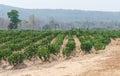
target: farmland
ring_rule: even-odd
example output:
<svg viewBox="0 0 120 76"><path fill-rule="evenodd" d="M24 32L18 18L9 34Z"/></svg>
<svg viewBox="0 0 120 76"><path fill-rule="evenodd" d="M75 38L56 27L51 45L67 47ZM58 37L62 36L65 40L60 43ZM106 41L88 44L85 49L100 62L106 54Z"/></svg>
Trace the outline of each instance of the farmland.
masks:
<svg viewBox="0 0 120 76"><path fill-rule="evenodd" d="M31 31L27 30L23 31L16 30L10 31L5 31L1 30L0 33L1 38L0 39L0 60L4 60L9 62L9 64L14 65L15 65L22 62L26 59L30 59L37 56L43 61L49 61L50 55L51 54L53 54L57 56L60 52L60 48L63 43L63 39L67 36L68 41L66 45L62 51L62 56L65 57L63 56L69 57L75 48L75 42L73 38L73 34L74 36L75 34L81 43L80 49L84 52L86 53L90 53L93 47L96 51L99 50L105 49L106 45L107 45L111 42L111 38L119 38L120 36L120 31L116 31L102 30L98 31L94 30L77 30L59 31ZM54 42L52 44L51 41L55 38Z"/></svg>
<svg viewBox="0 0 120 76"><path fill-rule="evenodd" d="M29 30L0 30L0 62L3 66L3 62L9 66L15 67L20 64L25 62L26 61L33 62L34 65L36 61L41 61L42 63L46 63L46 62L50 63L55 61L59 61L61 59L63 60L70 59L73 57L80 56L81 53L85 55L92 54L93 52L97 54L100 50L104 50L112 41L113 40L117 40L115 39L120 38L120 31L118 30L103 30L99 29L95 30L74 29L72 30L59 30L53 31ZM76 43L75 39L75 37L78 41ZM80 48L78 49L76 51L76 48ZM80 43L79 45L77 44ZM0 68L2 68L1 66ZM5 67L4 69L6 69Z"/></svg>

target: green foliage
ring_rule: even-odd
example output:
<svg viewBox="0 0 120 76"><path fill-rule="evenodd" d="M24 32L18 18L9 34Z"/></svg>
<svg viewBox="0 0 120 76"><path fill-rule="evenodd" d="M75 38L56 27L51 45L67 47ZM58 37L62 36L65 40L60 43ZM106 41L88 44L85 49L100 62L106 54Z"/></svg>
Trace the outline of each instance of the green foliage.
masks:
<svg viewBox="0 0 120 76"><path fill-rule="evenodd" d="M55 54L59 52L58 46L59 48L59 46L54 44L50 44L49 46L48 44L48 47L50 51L50 53L51 53Z"/></svg>
<svg viewBox="0 0 120 76"><path fill-rule="evenodd" d="M58 54L60 49L61 44L62 45L64 37L65 37L65 34L61 35L63 34L59 34L56 39L54 43L53 41L53 44L50 45L51 49L50 47L50 52L54 54Z"/></svg>
<svg viewBox="0 0 120 76"><path fill-rule="evenodd" d="M66 48L62 51L64 52L62 52L64 56L70 56L70 55L75 47L75 43L74 40L71 35L69 35L68 42L66 45Z"/></svg>
<svg viewBox="0 0 120 76"><path fill-rule="evenodd" d="M102 43L98 43L94 44L95 51L96 50L100 50L105 49L105 45Z"/></svg>
<svg viewBox="0 0 120 76"><path fill-rule="evenodd" d="M22 63L25 58L25 57L24 53L20 52L17 52L12 54L8 57L8 61L10 65L14 65L14 66L20 63Z"/></svg>
<svg viewBox="0 0 120 76"><path fill-rule="evenodd" d="M85 41L81 43L81 49L84 51L89 53L92 48L92 44L91 41Z"/></svg>
<svg viewBox="0 0 120 76"><path fill-rule="evenodd" d="M69 51L71 51L69 47L67 47L63 50L62 54L63 52L63 55L68 57L69 55L70 57L71 52Z"/></svg>
<svg viewBox="0 0 120 76"><path fill-rule="evenodd" d="M61 30L51 31L44 31L32 30L34 31L26 30L0 30L0 44L4 44L2 45L0 45L0 61L1 59L8 60L9 58L9 63L11 63L11 65L15 65L21 62L25 59L29 59L37 55L43 60L48 60L51 53L57 55L59 53L60 47L63 43L63 41L66 35L68 35L68 42L66 46L63 51L63 55L66 56L70 56L70 55L75 47L75 43L73 37L72 39L72 35L77 35L81 43L81 48L83 51L90 52L91 48L93 47L97 50L105 49L106 46L111 42L111 38L115 38L113 39L120 37L120 30L88 30L76 29L74 30L69 30L65 31ZM20 57L17 53L17 55L13 53L19 51L22 50L21 52L23 52L23 55L20 54ZM55 41L51 44L51 40L55 38L56 37ZM26 56L25 58L23 57ZM14 35L14 39L13 37ZM26 50L23 50L24 49Z"/></svg>
<svg viewBox="0 0 120 76"><path fill-rule="evenodd" d="M69 47L71 49L75 48L75 43L72 39L71 42L70 40L66 46L67 47Z"/></svg>
<svg viewBox="0 0 120 76"><path fill-rule="evenodd" d="M37 54L40 59L44 61L48 60L50 55L50 50L49 52L48 46L39 46L38 49Z"/></svg>
<svg viewBox="0 0 120 76"><path fill-rule="evenodd" d="M8 49L0 50L0 61L2 59L6 60L8 56L10 56L12 53L11 49L7 48Z"/></svg>
<svg viewBox="0 0 120 76"><path fill-rule="evenodd" d="M24 52L24 53L26 57L26 58L30 59L31 58L37 54L37 46L35 45L31 45L33 46L29 46L29 48L27 48Z"/></svg>
<svg viewBox="0 0 120 76"><path fill-rule="evenodd" d="M10 18L10 24L8 25L8 29L17 29L18 25L18 24L21 20L17 17L19 17L19 12L16 10L12 10L6 14L8 15L8 18Z"/></svg>

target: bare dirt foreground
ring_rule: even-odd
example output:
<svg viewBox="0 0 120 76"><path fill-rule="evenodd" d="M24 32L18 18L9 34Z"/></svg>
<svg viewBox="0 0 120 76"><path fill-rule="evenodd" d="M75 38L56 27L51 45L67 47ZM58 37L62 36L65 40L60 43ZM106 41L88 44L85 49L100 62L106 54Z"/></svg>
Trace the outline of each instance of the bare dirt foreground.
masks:
<svg viewBox="0 0 120 76"><path fill-rule="evenodd" d="M10 69L2 71L1 71L2 69L0 68L0 76L120 76L120 39L115 39L117 40L112 40L112 42L107 46L105 50L102 50L98 53L100 54L90 54L82 56L76 57L74 57L68 60L60 61L55 61L51 63L39 64L34 65L32 66L28 66L24 68L20 69L10 70Z"/></svg>

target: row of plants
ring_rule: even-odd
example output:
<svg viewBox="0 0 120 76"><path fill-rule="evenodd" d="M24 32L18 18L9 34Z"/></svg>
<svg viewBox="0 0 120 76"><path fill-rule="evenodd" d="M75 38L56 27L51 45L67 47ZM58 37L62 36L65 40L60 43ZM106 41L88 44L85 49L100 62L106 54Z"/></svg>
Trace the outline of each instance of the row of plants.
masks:
<svg viewBox="0 0 120 76"><path fill-rule="evenodd" d="M50 52L49 54L50 50L49 52L48 47L46 44L49 44L52 39L58 34L55 33L54 35L53 32L51 36L50 34L42 40L40 40L42 41L37 44L32 43L34 44L32 44L28 47L22 52L16 52L12 54L8 57L8 60L9 64L14 65L14 66L22 62L26 59L30 59L29 60L33 57L37 56L41 59L43 60L47 60L49 57ZM49 43L46 43L47 42Z"/></svg>
<svg viewBox="0 0 120 76"><path fill-rule="evenodd" d="M36 56L37 55L38 47L40 46L44 46L45 48L49 47L47 46L50 42L56 35L56 34L49 35L51 34L49 34L48 36L43 39L37 44L32 44L24 50L24 54L25 54L27 59L31 59L31 58ZM45 51L43 50L42 50L43 52Z"/></svg>
<svg viewBox="0 0 120 76"><path fill-rule="evenodd" d="M111 42L111 38L115 38L120 37L120 31L116 30L117 31L111 30L90 30L74 29L76 30L62 31L31 31L27 30L23 31L10 31L10 33L7 31L0 33L0 35L5 37L6 39L8 36L8 42L6 42L6 44L2 46L0 46L0 59L6 60L12 65L16 65L22 62L26 59L32 59L30 58L38 56L41 60L45 61L49 59L51 53L57 55L59 53L60 47L63 42L64 37L68 34L68 42L62 53L64 54L62 55L69 57L74 49L75 47L75 43L73 38L72 35L77 35L81 43L81 49L86 52L89 53L93 47L97 50L105 49L106 45L107 45ZM56 36L56 40L51 44L52 38L53 40ZM23 51L18 51L22 49L26 49ZM37 43L36 43L39 39L41 41ZM12 39L9 40L9 38L13 38ZM14 34L15 36L13 39ZM3 34L6 33L5 35ZM13 34L11 34L12 32Z"/></svg>
<svg viewBox="0 0 120 76"><path fill-rule="evenodd" d="M25 47L27 45L33 44L35 42L39 39L40 39L46 36L46 33L48 36L47 32L43 34L39 34L38 36L36 35L37 36L30 39L32 40L28 40L25 42L20 42L23 44L19 45L15 44L11 44L8 46L7 44L6 48L2 49L0 49L0 60L3 59L5 60L8 59L9 56L12 55L12 52L14 55L13 50L18 50ZM49 34L50 36L50 33ZM13 46L10 46L11 45ZM16 45L17 45L17 46L16 47Z"/></svg>
<svg viewBox="0 0 120 76"><path fill-rule="evenodd" d="M68 44L67 42L66 46L62 52L63 54L63 56L65 56L69 57L75 48L75 42L72 36L72 33L69 33L68 38Z"/></svg>
<svg viewBox="0 0 120 76"><path fill-rule="evenodd" d="M58 32L59 33L55 33L43 40L42 41L39 45L38 43L37 52L37 56L43 61L48 61L51 53L53 53L51 51L50 44L53 39L60 33Z"/></svg>
<svg viewBox="0 0 120 76"><path fill-rule="evenodd" d="M6 36L2 36L0 35L1 36L0 41L0 43L4 43L11 40L16 36L16 37L20 35L18 33L14 33L14 34Z"/></svg>
<svg viewBox="0 0 120 76"><path fill-rule="evenodd" d="M11 31L10 35L8 35L5 37L0 35L1 36L0 41L0 43L7 43L5 42L10 43L12 42L15 41L13 42L18 41L18 37L20 39L21 38L22 39L26 37L27 35L27 37L30 36L32 37L31 32L27 32L26 30L26 32L16 31L16 33L12 33ZM35 32L37 33L33 33L33 35L36 35L41 33L39 32ZM11 34L12 34L12 35L11 36ZM20 41L20 40L19 39L19 41Z"/></svg>
<svg viewBox="0 0 120 76"><path fill-rule="evenodd" d="M35 33L31 34L33 35L29 34L31 35L27 34L25 38L21 38L20 35L18 38L14 39L13 39L10 41L6 43L4 44L6 45L0 46L0 48L12 47L16 46L16 47L20 45L25 45L31 42L34 42L42 38L43 38L49 34L49 32L37 32ZM16 48L15 50L17 50ZM14 49L13 48L13 50L14 50Z"/></svg>
<svg viewBox="0 0 120 76"><path fill-rule="evenodd" d="M108 45L111 41L110 37L111 38L115 38L120 37L120 34L116 32L116 35L114 35L112 34L116 31L102 30L96 30L98 31L94 30L78 30L77 29L76 34L79 39L81 43L81 49L86 52L90 52L90 50L94 47L95 50L100 50L105 49L106 45Z"/></svg>
<svg viewBox="0 0 120 76"><path fill-rule="evenodd" d="M57 36L55 41L51 44L49 46L50 53L57 55L59 52L60 48L63 43L64 37L67 35L63 33L61 34L60 34Z"/></svg>

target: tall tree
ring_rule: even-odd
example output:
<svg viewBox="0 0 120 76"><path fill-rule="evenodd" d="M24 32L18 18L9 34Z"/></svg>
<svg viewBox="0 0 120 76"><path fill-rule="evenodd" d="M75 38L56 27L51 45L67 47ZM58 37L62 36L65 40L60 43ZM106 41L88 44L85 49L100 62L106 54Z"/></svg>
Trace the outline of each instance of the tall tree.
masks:
<svg viewBox="0 0 120 76"><path fill-rule="evenodd" d="M17 29L18 25L18 24L21 20L19 18L19 12L16 10L12 10L6 14L8 15L8 18L10 18L10 22L8 26L8 29Z"/></svg>

